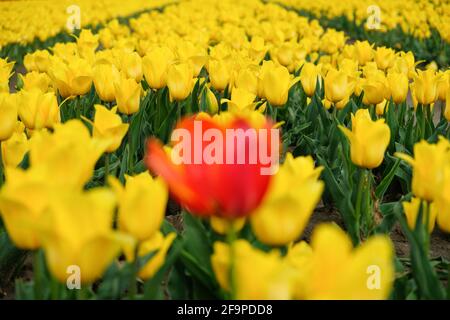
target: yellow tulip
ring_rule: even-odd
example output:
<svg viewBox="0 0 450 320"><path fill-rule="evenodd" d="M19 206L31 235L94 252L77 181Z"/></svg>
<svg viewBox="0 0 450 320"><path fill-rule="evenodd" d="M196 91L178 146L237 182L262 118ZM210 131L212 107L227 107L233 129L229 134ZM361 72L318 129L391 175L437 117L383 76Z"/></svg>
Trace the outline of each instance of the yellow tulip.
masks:
<svg viewBox="0 0 450 320"><path fill-rule="evenodd" d="M192 66L187 63L181 63L169 66L168 72L167 85L169 89L169 93L172 100L180 101L186 99L190 94L194 85L193 72Z"/></svg>
<svg viewBox="0 0 450 320"><path fill-rule="evenodd" d="M206 98L206 102L208 110L210 113L211 114L217 114L219 109L219 107L217 99L215 95L212 91L208 86L205 86Z"/></svg>
<svg viewBox="0 0 450 320"><path fill-rule="evenodd" d="M433 103L437 100L437 82L438 78L436 75L435 71L431 69L428 69L424 71L420 70L417 70L417 74L414 78L414 82L411 85L412 92L417 102L421 104L426 105Z"/></svg>
<svg viewBox="0 0 450 320"><path fill-rule="evenodd" d="M6 182L3 186L0 192L0 212L6 227L8 234L14 243L19 248L32 250L38 248L41 244L38 232L35 227L48 205L50 195L55 191L46 180L52 177L46 176L45 171L40 168L32 168L26 171L18 168L6 166L5 170Z"/></svg>
<svg viewBox="0 0 450 320"><path fill-rule="evenodd" d="M17 96L18 114L21 120L29 130L38 130L44 128L53 128L55 124L60 123L60 112L56 97L53 92L44 93L36 88L29 91L25 90L20 91Z"/></svg>
<svg viewBox="0 0 450 320"><path fill-rule="evenodd" d="M120 74L118 70L114 65L110 64L99 64L94 67L93 72L93 80L96 91L101 100L107 102L111 102L115 100L115 90L114 83L120 82Z"/></svg>
<svg viewBox="0 0 450 320"><path fill-rule="evenodd" d="M10 166L15 167L19 165L22 161L25 155L28 151L28 140L26 135L24 131L25 127L21 121L17 121L15 129L12 135L8 140L1 142L2 161L4 167Z"/></svg>
<svg viewBox="0 0 450 320"><path fill-rule="evenodd" d="M279 246L288 244L300 237L313 211L320 199L324 186L323 182L318 180L322 167L315 168L312 157L299 157L294 159L292 154L288 153L285 162L280 168L274 177L263 203L259 206L251 217L251 222L252 228L257 238L262 242L266 244Z"/></svg>
<svg viewBox="0 0 450 320"><path fill-rule="evenodd" d="M51 81L51 80L47 74L34 71L30 72L29 72L24 75L20 74L19 75L23 84L23 89L26 90L30 90L36 88L42 91L43 92L47 92L49 88Z"/></svg>
<svg viewBox="0 0 450 320"><path fill-rule="evenodd" d="M384 99L383 101L376 105L376 114L379 116L383 116L386 110L387 111L388 109L388 104L389 106L388 100Z"/></svg>
<svg viewBox="0 0 450 320"><path fill-rule="evenodd" d="M440 72L438 75L437 88L438 94L438 98L442 101L446 100L446 95L448 94L446 93L450 91L450 71L448 70L445 72Z"/></svg>
<svg viewBox="0 0 450 320"><path fill-rule="evenodd" d="M409 83L408 79L406 75L402 73L393 72L389 72L387 75L387 81L389 85L390 91L393 101L397 104L399 104L405 101L407 96L409 87L408 88Z"/></svg>
<svg viewBox="0 0 450 320"><path fill-rule="evenodd" d="M355 54L358 61L359 65L365 65L367 62L372 61L373 57L374 57L372 45L367 41L356 41L354 45Z"/></svg>
<svg viewBox="0 0 450 320"><path fill-rule="evenodd" d="M325 94L326 99L332 103L336 103L349 97L352 93L355 85L351 80L347 73L333 69L328 71L328 72L324 80Z"/></svg>
<svg viewBox="0 0 450 320"><path fill-rule="evenodd" d="M143 72L146 80L149 86L154 89L161 89L167 85L167 77L168 67L174 59L174 54L169 48L165 47L158 47L153 49L145 55L143 59L142 58Z"/></svg>
<svg viewBox="0 0 450 320"><path fill-rule="evenodd" d="M416 225L420 207L421 199L414 197L408 202L402 202L403 209L407 220L408 225L411 230L414 230ZM422 221L423 225L426 225L426 210L430 210L429 211L428 230L430 234L433 231L437 214L437 209L435 204L431 202L431 205L424 201L423 204L423 212ZM429 205L429 209L428 208Z"/></svg>
<svg viewBox="0 0 450 320"><path fill-rule="evenodd" d="M246 220L245 218L241 218L230 220L223 218L213 216L210 218L210 222L211 226L216 233L223 235L226 235L230 230L232 226L234 232L238 232L244 227Z"/></svg>
<svg viewBox="0 0 450 320"><path fill-rule="evenodd" d="M393 246L388 236L382 235L373 236L357 248L353 249L351 241L347 234L334 224L325 224L317 226L314 230L311 241L312 253L307 250L302 250L303 262L297 264L297 285L302 288L296 292L302 295L295 297L302 299L368 299L372 300L387 299L390 293L394 279L394 265L393 261L394 251Z"/></svg>
<svg viewBox="0 0 450 320"><path fill-rule="evenodd" d="M176 237L176 233L170 233L165 236L158 230L151 238L139 244L138 251L138 257L144 257L150 253L155 252L155 253L139 271L138 276L144 280L146 280L154 276L163 265L165 261L167 253ZM125 255L128 261L134 261L134 254L133 247L127 246L124 249Z"/></svg>
<svg viewBox="0 0 450 320"><path fill-rule="evenodd" d="M267 70L262 80L262 84L264 92L264 96L271 105L276 106L281 106L287 103L288 98L289 90L294 84L300 80L299 78L292 80L290 75L288 69L282 66L273 66Z"/></svg>
<svg viewBox="0 0 450 320"><path fill-rule="evenodd" d="M91 88L93 79L91 66L88 61L85 60L78 57L73 57L67 62L62 61L60 58L53 58L49 70L49 74L60 95L64 98L83 95L89 92Z"/></svg>
<svg viewBox="0 0 450 320"><path fill-rule="evenodd" d="M115 95L119 112L124 114L129 115L133 114L139 111L140 104L141 88L140 84L133 79L128 79L122 76L118 82L114 83Z"/></svg>
<svg viewBox="0 0 450 320"><path fill-rule="evenodd" d="M82 29L79 36L77 39L77 45L79 50L83 48L85 48L89 50L94 51L97 49L99 41L99 36L92 33L90 29Z"/></svg>
<svg viewBox="0 0 450 320"><path fill-rule="evenodd" d="M17 106L16 95L7 93L0 93L0 142L9 139L12 135L16 126L17 119L18 115L18 110Z"/></svg>
<svg viewBox="0 0 450 320"><path fill-rule="evenodd" d="M381 103L385 98L388 94L387 93L389 89L386 85L385 79L377 79L369 78L362 84L362 88L364 92L363 99L363 103L366 105L375 105Z"/></svg>
<svg viewBox="0 0 450 320"><path fill-rule="evenodd" d="M119 229L131 235L140 241L149 240L158 231L164 218L168 197L168 189L161 178L152 178L148 171L133 177L126 175L126 183L124 188L119 181L111 177L108 180L116 192L119 204L118 221Z"/></svg>
<svg viewBox="0 0 450 320"><path fill-rule="evenodd" d="M143 75L142 64L142 60L138 53L136 52L129 53L125 51L121 51L118 57L120 64L120 69L122 73L124 73L127 78L131 78L138 82L142 81Z"/></svg>
<svg viewBox="0 0 450 320"><path fill-rule="evenodd" d="M383 161L385 152L390 140L390 129L383 119L372 121L368 109L359 109L356 114L352 114L352 131L343 126L339 126L339 127L349 140L351 149L351 159L354 164L361 167L371 169L378 167Z"/></svg>
<svg viewBox="0 0 450 320"><path fill-rule="evenodd" d="M114 194L110 190L99 188L88 191L80 191L54 195L51 199L48 210L42 216L38 225L47 264L51 273L62 283L66 283L68 276L68 268L72 266L79 267L82 284L91 283L100 278L112 261L120 252L122 246L132 240L116 232L112 228L115 200Z"/></svg>
<svg viewBox="0 0 450 320"><path fill-rule="evenodd" d="M312 63L307 63L303 64L302 70L300 75L300 79L303 89L308 97L312 97L313 96L316 89L317 79L318 81L319 75L319 70L317 66Z"/></svg>
<svg viewBox="0 0 450 320"><path fill-rule="evenodd" d="M432 203L441 189L444 177L443 170L450 161L450 142L441 136L437 144L430 144L424 140L419 142L414 145L414 158L408 155L401 153L394 154L408 163L413 167L412 184L412 191L415 196L430 202Z"/></svg>
<svg viewBox="0 0 450 320"><path fill-rule="evenodd" d="M448 122L449 120L450 122L450 90L448 90L446 96L446 104L445 106L444 115Z"/></svg>
<svg viewBox="0 0 450 320"><path fill-rule="evenodd" d="M24 61L24 65L27 71L28 71L48 72L47 71L51 63L50 60L50 53L46 50L38 50L34 52L26 55L25 54Z"/></svg>
<svg viewBox="0 0 450 320"><path fill-rule="evenodd" d="M209 77L212 87L219 91L223 91L230 82L231 77L230 68L229 64L222 60L210 60L208 68Z"/></svg>
<svg viewBox="0 0 450 320"><path fill-rule="evenodd" d="M129 124L123 124L120 116L116 114L117 106L110 110L105 107L101 105L95 105L95 116L93 122L88 119L84 119L91 123L93 128L93 138L104 139L110 141L110 143L105 152L111 153L115 151L120 147L122 140L126 134L129 128Z"/></svg>
<svg viewBox="0 0 450 320"><path fill-rule="evenodd" d="M79 120L74 119L62 124L55 125L53 133L42 131L35 132L29 141L30 151L30 163L32 167L44 167L45 171L48 176L48 184L70 188L81 189L89 180L93 174L96 163L101 156L110 144L110 140L92 138L86 126Z"/></svg>
<svg viewBox="0 0 450 320"><path fill-rule="evenodd" d="M258 79L254 71L253 71L249 68L245 68L247 69L242 70L238 73L234 83L235 87L244 89L256 95L258 91Z"/></svg>
<svg viewBox="0 0 450 320"><path fill-rule="evenodd" d="M255 249L245 240L240 239L234 242L233 247L235 259L234 268L234 272L236 287L236 299L260 300L263 299L290 299L294 291L292 278L290 273L285 271L284 265L278 252L274 250L268 253ZM214 242L214 252L211 258L212 267L219 284L225 291L230 291L230 246L221 242Z"/></svg>
<svg viewBox="0 0 450 320"><path fill-rule="evenodd" d="M393 49L384 47L380 47L375 50L374 57L378 68L382 70L385 70L393 66L396 57L395 56L395 52Z"/></svg>
<svg viewBox="0 0 450 320"><path fill-rule="evenodd" d="M444 180L439 190L437 190L437 194L436 199L434 203L436 207L437 215L437 222L440 228L446 232L450 234L450 166L448 162L444 170Z"/></svg>
<svg viewBox="0 0 450 320"><path fill-rule="evenodd" d="M231 100L229 99L222 99L221 102L222 103L226 102L228 105L228 111L232 112L236 112L244 110L244 109L253 110L255 106L254 101L256 97L253 93L247 91L247 90L239 88L233 88L231 92Z"/></svg>

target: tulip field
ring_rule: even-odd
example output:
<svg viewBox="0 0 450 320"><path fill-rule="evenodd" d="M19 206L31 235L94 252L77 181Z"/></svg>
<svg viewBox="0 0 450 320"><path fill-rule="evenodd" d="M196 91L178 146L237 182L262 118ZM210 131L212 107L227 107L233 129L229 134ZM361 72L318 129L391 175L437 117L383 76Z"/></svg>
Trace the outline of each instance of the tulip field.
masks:
<svg viewBox="0 0 450 320"><path fill-rule="evenodd" d="M0 1L0 299L35 300L195 300L199 299L250 300L395 300L450 299L450 2L445 0L148 0Z"/></svg>

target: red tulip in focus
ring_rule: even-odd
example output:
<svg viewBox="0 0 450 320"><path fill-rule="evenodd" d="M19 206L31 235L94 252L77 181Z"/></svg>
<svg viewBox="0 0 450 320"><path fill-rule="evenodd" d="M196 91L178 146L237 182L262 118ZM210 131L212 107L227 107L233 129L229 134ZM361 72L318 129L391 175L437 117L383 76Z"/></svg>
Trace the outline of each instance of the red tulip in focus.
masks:
<svg viewBox="0 0 450 320"><path fill-rule="evenodd" d="M179 203L193 214L204 216L219 216L227 218L234 218L249 215L261 202L267 190L272 174L278 167L279 143L279 134L278 129L273 129L270 121L263 120L263 125L257 126L252 126L250 121L242 118L235 118L225 124L210 118L189 117L181 120L172 134L172 148L169 153L157 139L149 139L147 146L146 165L154 173L163 177L168 184L172 194Z"/></svg>

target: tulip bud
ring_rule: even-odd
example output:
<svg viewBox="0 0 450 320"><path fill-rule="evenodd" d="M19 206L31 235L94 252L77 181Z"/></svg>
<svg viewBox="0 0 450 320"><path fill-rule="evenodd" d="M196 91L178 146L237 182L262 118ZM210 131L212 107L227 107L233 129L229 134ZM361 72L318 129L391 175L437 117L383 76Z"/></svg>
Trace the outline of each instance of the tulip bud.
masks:
<svg viewBox="0 0 450 320"><path fill-rule="evenodd" d="M325 96L327 100L333 103L336 103L349 97L353 91L355 84L351 82L351 81L347 73L333 69L331 69L327 74L324 81L325 83Z"/></svg>
<svg viewBox="0 0 450 320"><path fill-rule="evenodd" d="M312 97L313 96L316 89L317 79L318 81L319 75L319 71L317 66L312 63L307 62L303 65L300 76L300 79L303 89L308 97Z"/></svg>
<svg viewBox="0 0 450 320"><path fill-rule="evenodd" d="M6 167L17 167L22 161L25 155L29 150L27 137L24 131L25 127L21 121L17 121L15 129L11 137L7 140L1 143L1 147L3 166Z"/></svg>
<svg viewBox="0 0 450 320"><path fill-rule="evenodd" d="M393 49L384 47L380 47L375 50L375 61L377 65L378 69L385 70L393 66L395 61L395 52Z"/></svg>
<svg viewBox="0 0 450 320"><path fill-rule="evenodd" d="M390 91L393 101L397 104L399 104L405 101L407 96L409 87L409 83L408 79L406 75L402 73L393 72L389 72L387 75L387 81L389 85Z"/></svg>
<svg viewBox="0 0 450 320"><path fill-rule="evenodd" d="M116 83L114 83L115 92L115 96L119 112L124 114L129 115L133 114L139 111L140 104L141 86L133 79L128 79L122 76L121 76L119 81Z"/></svg>
<svg viewBox="0 0 450 320"><path fill-rule="evenodd" d="M229 65L223 60L210 60L209 62L208 71L211 84L215 89L219 91L223 91L229 83L231 78L230 69Z"/></svg>
<svg viewBox="0 0 450 320"><path fill-rule="evenodd" d="M93 80L96 91L101 100L107 102L111 102L115 100L115 90L114 83L120 82L120 73L114 65L110 64L99 64L94 67L93 72Z"/></svg>
<svg viewBox="0 0 450 320"><path fill-rule="evenodd" d="M186 99L190 94L192 90L194 84L193 77L193 71L191 65L187 63L183 63L179 64L175 64L170 66L168 70L167 86L168 86L171 99L178 101Z"/></svg>
<svg viewBox="0 0 450 320"><path fill-rule="evenodd" d="M435 71L431 69L427 69L426 71L418 70L417 74L414 78L414 81L411 86L413 93L418 103L425 105L431 104L437 100L437 94L438 96L437 87L437 77Z"/></svg>
<svg viewBox="0 0 450 320"><path fill-rule="evenodd" d="M265 98L274 106L281 106L286 104L290 87L294 84L299 80L298 78L291 81L291 77L288 69L282 66L275 66L268 69L264 75L262 82L264 93Z"/></svg>

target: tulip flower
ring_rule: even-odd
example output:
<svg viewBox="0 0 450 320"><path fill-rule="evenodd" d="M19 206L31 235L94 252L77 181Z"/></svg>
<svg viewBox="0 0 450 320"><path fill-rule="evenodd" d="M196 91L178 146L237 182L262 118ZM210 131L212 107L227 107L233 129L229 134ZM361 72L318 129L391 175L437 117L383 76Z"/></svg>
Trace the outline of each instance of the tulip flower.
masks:
<svg viewBox="0 0 450 320"><path fill-rule="evenodd" d="M92 138L88 130L81 121L73 119L63 124L55 125L53 133L43 131L35 132L29 142L30 149L29 158L31 167L43 167L49 181L47 183L58 186L64 186L69 188L80 189L87 183L94 173L95 166L98 160L111 143L109 140L103 139ZM68 174L68 168L70 168L70 174Z"/></svg>
<svg viewBox="0 0 450 320"><path fill-rule="evenodd" d="M120 116L116 114L117 106L110 110L105 107L101 105L95 105L95 116L93 122L88 119L84 118L86 121L90 122L93 128L93 138L104 139L110 141L110 143L105 152L111 153L115 151L120 147L122 140L126 134L129 128L129 124L123 124Z"/></svg>
<svg viewBox="0 0 450 320"><path fill-rule="evenodd" d="M160 89L166 86L167 82L167 77L168 67L174 59L174 54L169 48L165 47L158 47L153 49L145 55L142 60L143 72L146 80L149 86L154 89Z"/></svg>
<svg viewBox="0 0 450 320"><path fill-rule="evenodd" d="M258 80L257 76L254 71L249 68L242 70L238 73L234 82L234 86L238 88L244 89L256 95L258 91Z"/></svg>
<svg viewBox="0 0 450 320"><path fill-rule="evenodd" d="M17 120L15 129L11 137L1 143L2 160L4 168L8 166L17 167L22 161L29 148L28 145L28 140L26 135L24 131L25 127L22 122L18 121Z"/></svg>
<svg viewBox="0 0 450 320"><path fill-rule="evenodd" d="M60 95L64 98L83 95L89 92L91 88L93 79L92 70L91 66L88 61L77 57L74 57L66 63L59 58L53 58L49 70L49 74Z"/></svg>
<svg viewBox="0 0 450 320"><path fill-rule="evenodd" d="M300 80L299 78L291 79L288 69L282 66L275 66L267 70L262 80L262 84L264 92L264 96L271 105L276 106L281 106L287 103L289 90L294 84Z"/></svg>
<svg viewBox="0 0 450 320"><path fill-rule="evenodd" d="M386 83L386 78L385 80L384 75L382 79L378 79L368 78L362 85L362 89L364 90L363 103L366 105L375 105L380 103L384 100L386 96L390 96L388 95L389 89Z"/></svg>
<svg viewBox="0 0 450 320"><path fill-rule="evenodd" d="M358 61L359 65L364 65L368 62L371 61L374 57L372 45L367 41L356 41L354 45L355 54Z"/></svg>
<svg viewBox="0 0 450 320"><path fill-rule="evenodd" d="M125 51L121 51L118 57L121 72L128 78L134 79L137 83L141 81L143 77L142 60L138 53L134 52L130 53Z"/></svg>
<svg viewBox="0 0 450 320"><path fill-rule="evenodd" d="M450 234L450 165L448 161L447 164L443 170L443 176L444 174L443 182L440 189L438 189L435 198L435 203L437 214L437 222L440 228L446 232Z"/></svg>
<svg viewBox="0 0 450 320"><path fill-rule="evenodd" d="M445 116L446 120L450 122L450 89L447 93L446 97L446 101L444 113L444 118Z"/></svg>
<svg viewBox="0 0 450 320"><path fill-rule="evenodd" d="M66 283L68 275L67 271L70 266L76 266L80 268L81 284L91 283L100 278L124 245L133 241L112 229L115 200L114 194L110 190L99 188L86 191L58 194L51 198L48 210L42 216L38 226L47 263L49 270L58 281Z"/></svg>
<svg viewBox="0 0 450 320"><path fill-rule="evenodd" d="M415 197L410 200L412 201L406 202L406 201L402 203L403 208L409 228L414 231L417 221L420 207L421 199ZM429 204L424 201L423 204L423 212L422 221L423 225L428 225L428 232L430 233L433 231L437 214L437 209L434 203ZM425 211L429 210L429 219L427 223L426 216ZM429 205L429 209L428 208Z"/></svg>
<svg viewBox="0 0 450 320"><path fill-rule="evenodd" d="M50 55L49 51L45 50L38 50L24 56L24 65L27 71L47 72L49 68L51 63L50 60Z"/></svg>
<svg viewBox="0 0 450 320"><path fill-rule="evenodd" d="M221 102L222 103L226 102L228 105L228 111L233 112L238 112L245 109L253 110L255 106L254 101L256 97L253 93L249 92L244 89L237 88L233 88L231 92L231 100L229 99L222 99Z"/></svg>
<svg viewBox="0 0 450 320"><path fill-rule="evenodd" d="M154 276L163 265L165 261L167 253L176 237L176 233L170 233L165 236L158 230L151 238L141 243L138 248L138 257L144 257L150 253L155 252L154 256L151 257L138 272L138 276L144 280L149 279ZM126 257L128 261L134 261L135 259L133 249L129 246L124 246L124 252Z"/></svg>
<svg viewBox="0 0 450 320"><path fill-rule="evenodd" d="M407 77L404 73L389 72L387 75L387 81L389 85L390 91L393 101L397 104L399 104L405 101L408 93L408 88L409 82Z"/></svg>
<svg viewBox="0 0 450 320"><path fill-rule="evenodd" d="M353 83L347 73L333 69L331 69L326 75L324 80L325 92L325 96L327 100L333 103L337 103L347 98L352 94L354 87L355 83Z"/></svg>
<svg viewBox="0 0 450 320"><path fill-rule="evenodd" d="M262 204L251 217L251 224L256 237L262 242L271 245L286 245L300 237L313 211L320 199L324 186L323 182L318 180L322 168L314 168L314 160L310 157L305 157L293 158L292 154L288 153L285 162L280 168L274 177L268 192Z"/></svg>
<svg viewBox="0 0 450 320"><path fill-rule="evenodd" d="M419 142L414 145L414 158L404 153L396 153L395 155L409 164L413 167L412 184L412 191L415 196L424 200L431 202L435 201L436 195L440 192L444 178L443 171L445 167L450 161L450 142L441 136L437 144L430 144L424 140Z"/></svg>
<svg viewBox="0 0 450 320"><path fill-rule="evenodd" d="M393 261L394 253L393 245L387 235L377 235L369 238L365 243L354 249L351 241L347 234L334 224L324 224L316 227L313 232L311 240L311 251L305 249L290 252L287 259L298 263L292 265L297 272L297 293L296 299L364 299L375 300L388 298L394 281L394 265ZM290 257L290 255L300 255L300 257Z"/></svg>
<svg viewBox="0 0 450 320"><path fill-rule="evenodd" d="M437 86L438 97L441 101L445 101L446 99L447 92L449 92L450 90L450 70L445 71L447 72L442 72L438 73L438 77Z"/></svg>
<svg viewBox="0 0 450 320"><path fill-rule="evenodd" d="M60 112L55 94L52 92L44 93L36 88L29 91L25 90L20 91L17 96L18 114L21 120L29 130L38 130L44 128L53 128L55 124L60 123Z"/></svg>
<svg viewBox="0 0 450 320"><path fill-rule="evenodd" d="M50 176L46 176L44 168L32 168L26 171L12 167L5 166L5 170L6 182L0 192L0 214L3 220L9 236L17 248L33 250L39 248L41 243L39 234L35 227L48 205L50 196L55 191L45 178L51 179Z"/></svg>
<svg viewBox="0 0 450 320"><path fill-rule="evenodd" d="M393 49L384 47L379 47L375 50L374 57L375 61L379 69L384 70L388 69L388 68L392 67L395 61L395 52Z"/></svg>
<svg viewBox="0 0 450 320"><path fill-rule="evenodd" d="M234 265L234 276L236 284L236 290L234 298L239 299L253 300L270 299L291 299L294 289L293 274L287 271L278 252L274 250L268 253L255 249L245 240L237 240L233 245L235 258ZM228 292L231 292L230 276L231 254L230 246L221 242L216 242L214 245L214 252L211 257L211 262L214 273L221 288Z"/></svg>
<svg viewBox="0 0 450 320"><path fill-rule="evenodd" d="M96 92L102 101L111 102L115 100L115 89L114 84L120 82L120 73L114 65L110 64L99 64L93 68L93 80Z"/></svg>
<svg viewBox="0 0 450 320"><path fill-rule="evenodd" d="M216 215L228 218L235 218L245 216L251 213L261 202L269 184L270 176L261 174L263 168L269 169L270 165L263 164L260 157L253 163L249 161L249 145L263 143L268 153L268 157L273 157L273 153L278 152L273 145L273 139L270 123L265 121L257 127L252 127L251 122L240 118L234 118L225 122L219 122L206 118L202 119L188 118L181 121L176 128L178 133L183 132L185 136L181 145L175 145L178 152L183 151L183 158L172 149L171 157L164 151L162 146L157 140L150 140L147 145L146 166L155 173L162 176L175 198L189 211L200 216L209 216ZM253 129L261 134L267 134L267 141L259 142L259 134L249 138L248 143L235 143L228 139L225 133L227 129L236 133L236 140L240 140L244 131ZM214 144L209 143L195 132L202 131L218 134L222 141ZM247 160L237 163L236 157L232 162L226 160L226 152L235 156L244 155Z"/></svg>
<svg viewBox="0 0 450 320"><path fill-rule="evenodd" d="M218 112L219 108L218 102L216 96L208 86L206 86L204 87L204 91L206 94L206 103L208 110L210 113L211 114L215 114Z"/></svg>
<svg viewBox="0 0 450 320"><path fill-rule="evenodd" d="M231 78L230 70L230 66L223 60L210 60L209 62L208 69L209 77L212 87L219 91L223 91L229 83Z"/></svg>
<svg viewBox="0 0 450 320"><path fill-rule="evenodd" d="M16 126L17 119L18 115L18 110L17 106L16 95L7 93L0 93L0 142L9 139L12 135Z"/></svg>
<svg viewBox="0 0 450 320"><path fill-rule="evenodd" d="M169 93L172 100L180 101L186 99L190 94L193 88L194 84L193 75L193 71L191 65L187 63L181 63L172 65L168 68L167 85L169 89Z"/></svg>
<svg viewBox="0 0 450 320"><path fill-rule="evenodd" d="M434 70L428 69L424 71L418 69L417 74L414 78L414 82L411 85L411 89L414 96L418 103L425 105L431 104L436 101L438 93L437 90L437 83L438 79Z"/></svg>
<svg viewBox="0 0 450 320"><path fill-rule="evenodd" d="M141 242L149 239L154 236L159 229L165 215L166 206L168 198L168 190L161 178L152 178L148 171L133 177L126 175L126 183L124 188L117 179L109 176L109 182L116 192L119 206L118 219L118 225L120 230L132 236Z"/></svg>
<svg viewBox="0 0 450 320"><path fill-rule="evenodd" d="M19 76L23 84L22 90L28 90L28 91L36 88L40 90L44 93L48 91L51 81L51 80L47 74L34 71L24 74L26 75L19 74Z"/></svg>
<svg viewBox="0 0 450 320"><path fill-rule="evenodd" d="M117 103L118 111L124 114L129 115L133 114L139 111L140 104L141 88L140 84L133 79L128 79L122 76L121 76L119 81L116 83L114 83L115 92L115 96Z"/></svg>
<svg viewBox="0 0 450 320"><path fill-rule="evenodd" d="M352 114L352 131L343 126L339 126L339 127L349 140L351 149L351 161L359 167L371 169L378 167L382 163L386 149L390 141L390 129L382 118L373 122L367 109L359 109L356 114Z"/></svg>
<svg viewBox="0 0 450 320"><path fill-rule="evenodd" d="M319 68L315 65L312 63L305 63L302 68L301 74L300 75L300 79L303 89L308 97L312 97L313 96L316 89L317 79L318 81L319 75Z"/></svg>

